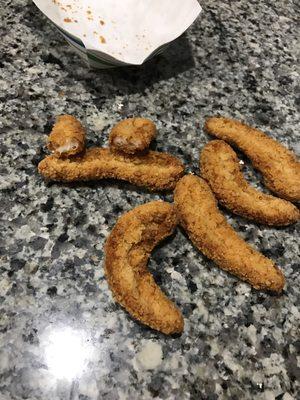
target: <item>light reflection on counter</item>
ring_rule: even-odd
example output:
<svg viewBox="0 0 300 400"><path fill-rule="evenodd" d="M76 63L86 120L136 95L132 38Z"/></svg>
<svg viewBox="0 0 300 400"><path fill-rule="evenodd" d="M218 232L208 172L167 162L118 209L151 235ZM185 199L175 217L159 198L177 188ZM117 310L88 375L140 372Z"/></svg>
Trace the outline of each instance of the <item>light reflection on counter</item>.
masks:
<svg viewBox="0 0 300 400"><path fill-rule="evenodd" d="M70 381L81 376L87 369L89 361L91 361L93 354L93 347L84 331L75 330L69 327L66 327L49 330L44 344L45 348L45 361L49 372L57 379L66 379Z"/></svg>

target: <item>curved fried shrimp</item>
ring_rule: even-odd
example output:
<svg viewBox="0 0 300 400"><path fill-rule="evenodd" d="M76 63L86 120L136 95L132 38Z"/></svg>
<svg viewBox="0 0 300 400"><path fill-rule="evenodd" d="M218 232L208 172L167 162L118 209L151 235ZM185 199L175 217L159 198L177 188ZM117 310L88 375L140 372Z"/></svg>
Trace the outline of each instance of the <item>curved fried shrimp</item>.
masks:
<svg viewBox="0 0 300 400"><path fill-rule="evenodd" d="M105 248L106 255L105 260L105 274L115 299L136 319L152 328L167 334L179 333L183 331L184 322L181 313L174 304L165 295L160 289L147 269L147 262L154 247L165 238L172 234L177 224L177 218L174 206L168 203L160 201L154 201L137 207L120 217L107 240Z"/></svg>
<svg viewBox="0 0 300 400"><path fill-rule="evenodd" d="M180 223L187 232L194 245L206 256L211 259L222 269L229 272L252 285L255 289L271 290L269 291L280 292L284 286L285 280L281 271L276 267L272 261L250 247L233 229L227 222L225 218L218 209L216 200L207 183L202 179L192 175L186 175L177 184L174 197Z"/></svg>
<svg viewBox="0 0 300 400"><path fill-rule="evenodd" d="M68 159L59 159L53 156L49 156L40 162L38 168L39 172L46 178L50 180L67 182L95 180L109 178L124 180L136 185L146 187L152 190L172 190L175 186L177 181L184 174L184 166L178 159L171 155L165 153L150 151L145 155L139 157L112 153L108 148L89 148L83 155Z"/></svg>
<svg viewBox="0 0 300 400"><path fill-rule="evenodd" d="M128 154L132 154L139 153L143 151L148 149L150 143L156 136L156 129L155 125L151 120L143 118L130 118L121 121L114 126L109 136L109 141L110 149L114 151L127 153Z"/></svg>
<svg viewBox="0 0 300 400"><path fill-rule="evenodd" d="M79 121L74 117L70 115L62 115L58 116L55 124L49 136L48 141L48 145L49 150L53 152L56 157L67 157L82 153L85 148L85 131L83 127Z"/></svg>
<svg viewBox="0 0 300 400"><path fill-rule="evenodd" d="M238 121L225 118L212 117L208 119L205 124L205 129L208 133L237 147L245 153L252 162L255 168L261 172L264 178L264 183L269 189L280 197L292 201L300 201L300 164L293 153L276 141L257 129L248 126Z"/></svg>
<svg viewBox="0 0 300 400"><path fill-rule="evenodd" d="M233 212L237 214L264 224L271 225L288 225L293 223L300 219L300 213L297 207L285 200L269 195L263 193L250 186L243 176L237 155L230 146L223 141L215 140L208 143L204 148L200 155L200 165L201 175L209 184L219 202Z"/></svg>

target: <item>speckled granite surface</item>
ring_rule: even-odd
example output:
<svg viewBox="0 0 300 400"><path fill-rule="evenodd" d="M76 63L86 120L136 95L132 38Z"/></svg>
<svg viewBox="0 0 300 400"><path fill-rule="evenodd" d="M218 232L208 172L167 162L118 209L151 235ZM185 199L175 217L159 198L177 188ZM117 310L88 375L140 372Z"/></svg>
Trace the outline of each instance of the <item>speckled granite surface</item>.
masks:
<svg viewBox="0 0 300 400"><path fill-rule="evenodd" d="M60 400L133 399L193 400L204 399L295 399L300 397L299 373L299 228L270 229L227 214L230 222L246 239L280 265L288 280L283 296L277 297L258 292L221 271L196 251L181 231L154 252L150 266L159 284L179 306L185 317L185 331L181 337L165 337L136 323L113 301L103 274L103 243L119 215L137 205L153 199L165 198L171 201L172 195L151 194L126 184L109 182L70 185L46 184L37 173L36 165L44 155L44 144L54 116L61 113L70 113L79 117L88 129L89 144L106 144L109 128L120 118L141 114L154 119L160 129L156 148L174 153L184 161L189 169L197 172L198 151L209 139L201 130L205 116L218 113L243 119L265 130L290 147L299 150L299 100L296 96L297 72L296 39L296 1L229 2L205 1L203 14L186 35L161 56L139 69L104 72L88 71L29 0L2 1L0 60L1 108L0 149L1 153L0 322L0 399ZM246 173L252 183L260 187L258 175L246 163Z"/></svg>

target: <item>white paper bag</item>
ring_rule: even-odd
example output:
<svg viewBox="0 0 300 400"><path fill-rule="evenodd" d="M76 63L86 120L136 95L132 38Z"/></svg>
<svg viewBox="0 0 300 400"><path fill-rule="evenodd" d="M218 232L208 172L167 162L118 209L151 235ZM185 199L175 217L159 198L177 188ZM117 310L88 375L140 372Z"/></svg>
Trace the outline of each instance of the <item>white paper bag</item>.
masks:
<svg viewBox="0 0 300 400"><path fill-rule="evenodd" d="M103 68L125 65L140 65L149 58L162 51L168 44L179 36L190 26L200 13L201 8L197 0L33 0L39 9L53 22L62 34L74 48L91 66Z"/></svg>

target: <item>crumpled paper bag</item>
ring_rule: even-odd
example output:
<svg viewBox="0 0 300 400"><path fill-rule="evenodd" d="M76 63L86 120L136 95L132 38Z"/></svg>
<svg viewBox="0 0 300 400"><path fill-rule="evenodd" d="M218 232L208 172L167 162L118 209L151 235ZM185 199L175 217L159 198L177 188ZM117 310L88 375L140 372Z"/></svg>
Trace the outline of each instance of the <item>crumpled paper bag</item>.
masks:
<svg viewBox="0 0 300 400"><path fill-rule="evenodd" d="M74 48L91 66L103 68L125 65L139 65L160 52L172 41L182 34L194 21L201 12L201 8L197 0L33 0L37 6L56 26L61 33Z"/></svg>

